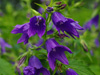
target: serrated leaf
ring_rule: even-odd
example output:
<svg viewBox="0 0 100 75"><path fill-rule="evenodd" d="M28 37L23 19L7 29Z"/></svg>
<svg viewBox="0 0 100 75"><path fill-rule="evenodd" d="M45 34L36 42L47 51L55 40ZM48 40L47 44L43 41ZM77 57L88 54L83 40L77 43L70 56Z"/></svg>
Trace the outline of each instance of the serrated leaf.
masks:
<svg viewBox="0 0 100 75"><path fill-rule="evenodd" d="M0 75L15 75L14 70L11 64L4 60L0 58Z"/></svg>
<svg viewBox="0 0 100 75"><path fill-rule="evenodd" d="M72 59L74 60L69 60L69 65L67 65L67 69L69 67L76 71L79 75L95 75L89 68L88 66L81 61L76 60Z"/></svg>
<svg viewBox="0 0 100 75"><path fill-rule="evenodd" d="M35 16L41 16L41 14L35 10L33 9L31 9L33 12Z"/></svg>

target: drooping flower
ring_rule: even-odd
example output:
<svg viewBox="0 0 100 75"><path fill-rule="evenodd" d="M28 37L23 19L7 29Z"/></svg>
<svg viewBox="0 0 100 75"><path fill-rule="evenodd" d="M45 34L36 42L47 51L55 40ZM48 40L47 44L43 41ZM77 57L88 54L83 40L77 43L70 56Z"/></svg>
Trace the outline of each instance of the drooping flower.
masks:
<svg viewBox="0 0 100 75"><path fill-rule="evenodd" d="M65 54L64 51L69 51L67 52L72 53L70 49L64 46L60 45L53 39L48 39L46 42L46 46L48 53L48 58L49 64L52 70L54 70L56 65L55 66L56 60L56 59L63 63L64 64L68 65L69 64Z"/></svg>
<svg viewBox="0 0 100 75"><path fill-rule="evenodd" d="M66 70L66 75L79 75L72 69L68 68L67 72Z"/></svg>
<svg viewBox="0 0 100 75"><path fill-rule="evenodd" d="M33 36L37 33L40 38L44 35L46 27L45 23L45 19L43 17L39 16L35 16L31 18L30 21L29 25L30 25L28 32L29 37Z"/></svg>
<svg viewBox="0 0 100 75"><path fill-rule="evenodd" d="M15 28L10 32L14 34L21 33L22 33L22 35L20 39L19 39L17 43L25 42L23 43L25 44L29 43L28 42L29 37L33 36L37 33L40 38L44 35L46 26L45 23L45 19L43 17L39 16L35 16L31 18L29 23L26 23L22 25L16 25Z"/></svg>
<svg viewBox="0 0 100 75"><path fill-rule="evenodd" d="M3 38L0 38L0 42L1 52L3 54L6 52L5 47L11 48L11 44L10 46L9 44L5 42Z"/></svg>
<svg viewBox="0 0 100 75"><path fill-rule="evenodd" d="M94 26L95 24L95 28L98 28L99 20L99 15L97 15L94 17L85 24L84 27L85 29L89 29L90 30L93 24Z"/></svg>
<svg viewBox="0 0 100 75"><path fill-rule="evenodd" d="M24 44L27 44L28 42L29 36L28 35L29 23L26 23L22 25L16 25L14 29L10 32L14 34L21 33L22 33L22 34L21 38L16 42L19 43L24 42Z"/></svg>
<svg viewBox="0 0 100 75"><path fill-rule="evenodd" d="M47 69L43 67L40 61L37 57L33 56L29 59L29 61L28 66L25 67L23 71L24 75L40 75L40 73L43 73L43 75L50 75L50 73Z"/></svg>
<svg viewBox="0 0 100 75"><path fill-rule="evenodd" d="M74 38L74 36L79 37L79 34L77 30L83 30L83 28L78 23L78 22L73 20L73 19L67 18L63 16L63 15L60 13L59 12L54 12L51 17L52 18L52 20L55 26L56 26L56 28L58 31L60 35L60 31L62 31L65 34L65 32L66 32ZM67 36L68 38L69 36ZM66 31L64 32L64 31Z"/></svg>

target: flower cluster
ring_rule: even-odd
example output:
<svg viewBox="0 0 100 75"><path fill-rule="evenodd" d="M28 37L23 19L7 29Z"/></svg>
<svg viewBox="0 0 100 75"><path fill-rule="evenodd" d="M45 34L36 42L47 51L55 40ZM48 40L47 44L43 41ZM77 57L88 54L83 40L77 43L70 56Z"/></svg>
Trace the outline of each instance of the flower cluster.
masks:
<svg viewBox="0 0 100 75"><path fill-rule="evenodd" d="M28 43L28 39L33 36L37 33L39 37L45 40L44 42L46 46L46 49L48 53L47 55L47 59L49 63L50 68L54 71L54 70L56 66L56 60L58 60L64 64L67 65L69 65L69 63L67 59L66 54L64 52L66 51L70 53L71 55L72 51L67 47L62 45L59 45L57 41L54 38L54 37L45 38L45 39L41 37L45 34L46 36L50 36L48 35L53 33L53 31L52 30L47 32L47 25L45 25L50 23L46 23L47 20L41 16L35 16L30 19L29 23L26 23L22 25L16 25L14 29L13 29L11 33L15 34L20 33L22 33L22 35L20 39L19 39L17 43L25 42L23 43L26 44ZM51 17L50 17L59 34L58 34L60 38L63 34L63 37L69 37L70 39L70 36L74 38L76 37L74 36L79 37L79 34L77 30L83 30L83 28L77 23L79 22L72 20L74 19L64 17L60 12L52 12L54 11L53 7L47 7L46 11L51 14ZM32 56L29 60L28 66L25 67L23 72L24 74L25 75L40 75L38 74L43 73L43 75L50 75L50 72L45 68L44 68L38 58L34 56ZM66 73L68 74L66 75L78 75L74 70L70 69L68 69ZM63 4L61 5L61 9L65 8L65 6L67 5ZM40 43L35 45L38 46L36 47L40 46L41 43L43 43L43 41ZM62 3L57 3L57 5L59 5Z"/></svg>

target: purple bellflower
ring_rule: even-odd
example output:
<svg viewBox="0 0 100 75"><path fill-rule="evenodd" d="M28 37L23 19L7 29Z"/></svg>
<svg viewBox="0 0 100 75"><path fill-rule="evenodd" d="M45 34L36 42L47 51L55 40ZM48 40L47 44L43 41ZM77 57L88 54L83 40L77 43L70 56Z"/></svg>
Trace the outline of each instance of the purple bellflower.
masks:
<svg viewBox="0 0 100 75"><path fill-rule="evenodd" d="M72 69L68 68L67 72L66 70L66 75L79 75Z"/></svg>
<svg viewBox="0 0 100 75"><path fill-rule="evenodd" d="M64 46L60 45L53 39L48 39L46 42L46 46L48 53L48 58L49 64L52 70L54 70L56 65L55 66L56 59L63 63L64 64L68 65L69 64L65 54L64 51L69 51L67 52L72 53L70 49Z"/></svg>
<svg viewBox="0 0 100 75"><path fill-rule="evenodd" d="M44 35L46 27L45 23L45 19L43 17L39 16L35 16L31 18L30 21L29 25L30 25L28 32L29 36L29 37L33 36L37 33L40 38Z"/></svg>
<svg viewBox="0 0 100 75"><path fill-rule="evenodd" d="M25 75L40 75L40 73L43 73L43 75L50 75L50 73L47 69L43 67L40 61L37 57L33 56L29 59L29 61L28 66L25 67L23 72L24 74Z"/></svg>
<svg viewBox="0 0 100 75"><path fill-rule="evenodd" d="M1 38L0 37L0 41L1 53L4 54L6 52L5 47L12 48L10 47L12 46L7 43Z"/></svg>
<svg viewBox="0 0 100 75"><path fill-rule="evenodd" d="M61 31L65 34L64 32L66 32L74 38L74 36L79 37L79 32L78 34L77 30L83 30L83 28L79 25L77 21L75 21L72 19L64 17L61 13L57 12L54 12L51 17L53 22L53 23L58 31L60 35L60 31ZM65 36L70 37L68 35Z"/></svg>
<svg viewBox="0 0 100 75"><path fill-rule="evenodd" d="M94 17L84 25L85 30L86 29L89 29L90 30L93 24L94 26L95 24L95 28L98 28L99 20L99 15L97 15Z"/></svg>
<svg viewBox="0 0 100 75"><path fill-rule="evenodd" d="M39 16L35 16L31 18L29 23L26 23L22 25L16 25L15 28L10 32L14 34L21 33L22 33L22 35L20 39L19 39L17 43L25 42L23 43L25 44L29 43L28 42L29 37L33 36L37 33L40 38L44 35L46 26L45 23L45 19L43 17Z"/></svg>

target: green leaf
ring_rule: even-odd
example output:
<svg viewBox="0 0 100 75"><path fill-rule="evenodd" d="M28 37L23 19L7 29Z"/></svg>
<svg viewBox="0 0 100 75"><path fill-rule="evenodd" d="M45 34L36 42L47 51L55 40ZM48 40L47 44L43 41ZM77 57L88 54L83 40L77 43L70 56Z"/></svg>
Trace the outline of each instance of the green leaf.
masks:
<svg viewBox="0 0 100 75"><path fill-rule="evenodd" d="M36 3L35 4L41 7L45 10L47 7L44 3L44 5Z"/></svg>
<svg viewBox="0 0 100 75"><path fill-rule="evenodd" d="M53 0L51 0L49 6L51 7L53 3Z"/></svg>
<svg viewBox="0 0 100 75"><path fill-rule="evenodd" d="M72 59L73 60L69 60L69 65L67 65L67 68L70 68L74 70L80 75L95 75L86 64L85 64L81 61L76 60Z"/></svg>
<svg viewBox="0 0 100 75"><path fill-rule="evenodd" d="M15 75L14 70L11 64L4 60L0 58L0 75Z"/></svg>
<svg viewBox="0 0 100 75"><path fill-rule="evenodd" d="M31 9L33 12L35 16L41 16L41 14L35 10L33 9Z"/></svg>

